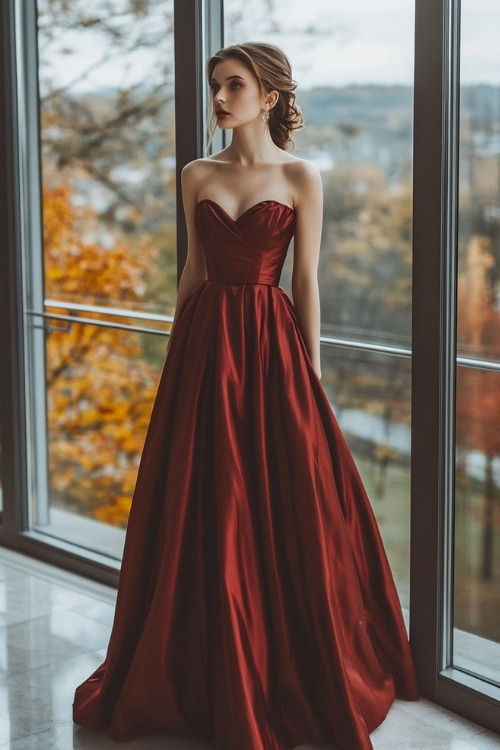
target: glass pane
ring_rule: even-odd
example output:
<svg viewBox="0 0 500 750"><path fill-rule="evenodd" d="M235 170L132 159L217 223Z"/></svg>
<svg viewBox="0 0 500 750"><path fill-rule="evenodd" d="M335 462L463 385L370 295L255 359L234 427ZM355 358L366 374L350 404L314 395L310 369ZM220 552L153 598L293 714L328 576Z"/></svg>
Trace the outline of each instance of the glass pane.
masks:
<svg viewBox="0 0 500 750"><path fill-rule="evenodd" d="M499 416L500 392L500 372L461 366L458 370L457 389L457 461L455 511L456 515L455 562L455 636L454 661L455 665L500 683L500 420Z"/></svg>
<svg viewBox="0 0 500 750"><path fill-rule="evenodd" d="M50 269L45 280L47 298L88 305L107 305L167 313L171 311L176 292L174 115L173 20L172 0L152 0L132 3L127 0L74 0L70 3L53 0L38 0L39 28L39 64L42 164L44 196L45 228L53 241L49 253L60 272ZM93 267L93 247L131 254L144 271L144 278L132 279L126 289L114 281L112 268L95 284L95 277L85 285L85 272ZM88 250L88 262L77 270L73 261L76 237Z"/></svg>
<svg viewBox="0 0 500 750"><path fill-rule="evenodd" d="M231 44L246 39L257 39L281 46L291 60L294 77L298 83L297 101L303 112L306 126L297 136L295 154L315 162L322 172L325 197L323 241L320 274L323 334L328 335L409 346L411 323L411 213L414 2L407 0L397 4L386 0L374 4L371 0L343 3L314 0L307 4L307 24L302 0L290 0L284 4L271 0L225 0L225 44Z"/></svg>
<svg viewBox="0 0 500 750"><path fill-rule="evenodd" d="M33 401L39 411L33 427L37 467L30 521L35 529L119 559L139 458L168 339L152 331L168 332L176 296L175 165L174 139L173 0L151 0L145 2L82 0L38 0L38 28L43 203L44 307L45 335L38 324L33 331L40 354L32 363Z"/></svg>
<svg viewBox="0 0 500 750"><path fill-rule="evenodd" d="M294 77L298 83L297 98L307 126L297 134L295 154L316 163L322 174L325 201L323 235L319 271L323 336L410 348L411 327L411 215L414 4L412 0L400 2L362 0L346 3L313 0L307 4L307 22L302 0L280 3L274 0L224 0L226 45L250 38L280 45L291 60ZM403 604L408 605L409 571L409 446L410 420L409 360L327 346L322 351L323 384L353 451L376 513ZM288 288L289 266L284 285Z"/></svg>
<svg viewBox="0 0 500 750"><path fill-rule="evenodd" d="M129 509L141 452L163 361L166 338L75 322L70 325L54 323L48 336L47 351L47 403L49 508L38 502L34 523L35 528L78 544L84 542L86 547L120 558Z"/></svg>
<svg viewBox="0 0 500 750"><path fill-rule="evenodd" d="M369 496L382 535L402 604L405 609L409 608L410 494L410 386L411 364L409 359L379 354L375 354L326 346L322 352L323 384L340 426L352 452Z"/></svg>
<svg viewBox="0 0 500 750"><path fill-rule="evenodd" d="M454 665L500 684L500 320L500 208L498 204L500 143L500 51L493 41L500 31L500 7L491 0L462 0L460 149L458 291L458 351L462 364L457 371L455 536Z"/></svg>

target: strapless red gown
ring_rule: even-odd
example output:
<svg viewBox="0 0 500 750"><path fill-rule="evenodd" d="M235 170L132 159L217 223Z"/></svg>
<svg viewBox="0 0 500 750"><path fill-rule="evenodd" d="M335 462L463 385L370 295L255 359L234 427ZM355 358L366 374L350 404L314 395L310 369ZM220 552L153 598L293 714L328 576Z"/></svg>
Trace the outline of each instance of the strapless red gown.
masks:
<svg viewBox="0 0 500 750"><path fill-rule="evenodd" d="M191 292L178 316L144 448L128 528L113 629L105 663L75 691L74 720L95 730L109 727L112 737L123 740L151 733L189 734L212 741L215 750L291 750L300 743L331 744L346 750L370 750L369 734L384 718L396 694L409 700L418 697L414 671L400 606L374 517L354 463L308 356L290 300L277 284L295 224L294 210L276 201L260 201L235 221L215 202L203 199L197 206L196 221L207 264L208 280Z"/></svg>

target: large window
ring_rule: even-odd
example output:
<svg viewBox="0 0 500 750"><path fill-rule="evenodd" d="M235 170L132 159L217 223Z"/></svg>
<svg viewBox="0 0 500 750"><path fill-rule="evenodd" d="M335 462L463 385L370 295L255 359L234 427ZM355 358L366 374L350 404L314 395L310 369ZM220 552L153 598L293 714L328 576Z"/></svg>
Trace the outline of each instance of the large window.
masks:
<svg viewBox="0 0 500 750"><path fill-rule="evenodd" d="M297 136L296 154L315 161L321 171L326 198L321 270L323 384L355 456L378 519L403 605L409 607L411 640L423 695L500 732L500 596L500 470L499 165L500 65L497 42L500 14L497 0L353 0L347 4L336 0L223 0L3 0L0 6L0 307L3 340L0 348L1 506L0 542L102 579L116 580L128 511L144 435L165 350L186 237L177 189L181 166L202 153L207 90L203 75L205 57L223 44L258 38L279 44L291 58L307 128Z"/></svg>
<svg viewBox="0 0 500 750"><path fill-rule="evenodd" d="M279 45L288 54L298 86L296 99L303 112L306 128L296 136L295 155L314 161L321 171L324 190L324 222L319 274L322 316L322 379L333 408L354 453L382 531L402 602L408 606L409 556L410 368L411 310L412 132L414 3L373 2L364 0L349 4L314 1L310 9L310 23L305 24L303 1L291 0L285 4L276 2L225 0L225 45L254 38Z"/></svg>
<svg viewBox="0 0 500 750"><path fill-rule="evenodd" d="M38 39L43 233L41 247L32 247L31 267L44 269L38 279L34 273L30 293L32 394L35 501L31 510L31 527L119 558L141 450L165 350L166 338L149 330L167 331L175 300L176 272L173 29L173 8L171 0L138 3L116 0L106 2L38 0Z"/></svg>

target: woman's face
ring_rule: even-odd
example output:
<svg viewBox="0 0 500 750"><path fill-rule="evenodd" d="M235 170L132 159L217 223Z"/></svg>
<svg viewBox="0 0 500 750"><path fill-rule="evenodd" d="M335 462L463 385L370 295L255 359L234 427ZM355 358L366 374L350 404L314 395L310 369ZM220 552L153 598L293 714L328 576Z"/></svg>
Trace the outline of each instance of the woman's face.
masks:
<svg viewBox="0 0 500 750"><path fill-rule="evenodd" d="M245 65L235 58L228 58L215 66L210 83L213 100L213 107L218 126L223 129L235 128L253 121L262 116L265 105L265 97L255 76Z"/></svg>

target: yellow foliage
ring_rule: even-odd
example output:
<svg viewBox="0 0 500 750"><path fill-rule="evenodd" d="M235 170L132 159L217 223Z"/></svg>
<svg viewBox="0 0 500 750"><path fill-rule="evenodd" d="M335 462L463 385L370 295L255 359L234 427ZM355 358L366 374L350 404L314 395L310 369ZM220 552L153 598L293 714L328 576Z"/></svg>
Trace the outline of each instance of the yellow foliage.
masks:
<svg viewBox="0 0 500 750"><path fill-rule="evenodd" d="M55 321L47 338L46 359L48 394L49 469L52 500L79 512L118 526L126 524L142 446L156 390L159 373L142 358L142 340L138 333L78 322L79 314L74 312L74 320L68 328L65 322ZM118 239L109 247L95 240L82 238L78 222L83 218L92 223L93 213L88 207L77 211L73 205L70 185L63 185L44 192L44 238L46 297L58 300L59 308L49 308L55 314L70 314L63 301L84 301L88 304L101 305L117 298L121 304L137 302L146 289L144 277L154 254L145 240L134 250ZM84 313L85 318L98 318L94 313Z"/></svg>
<svg viewBox="0 0 500 750"><path fill-rule="evenodd" d="M121 496L116 498L113 507L101 507L96 510L95 517L99 520L109 524L116 525L125 526L127 522L131 504L131 498L128 496Z"/></svg>

